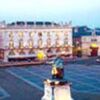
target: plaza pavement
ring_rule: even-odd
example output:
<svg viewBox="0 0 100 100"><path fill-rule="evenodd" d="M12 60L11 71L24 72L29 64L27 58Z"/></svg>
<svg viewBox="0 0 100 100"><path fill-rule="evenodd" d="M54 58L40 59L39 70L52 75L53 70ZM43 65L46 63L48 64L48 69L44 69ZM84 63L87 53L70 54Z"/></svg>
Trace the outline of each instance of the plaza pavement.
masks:
<svg viewBox="0 0 100 100"><path fill-rule="evenodd" d="M14 67L14 66L7 68L1 68L0 71L0 92L0 100L41 100L41 98L43 95L43 83L44 79L50 78L51 76L51 68L53 68L49 65L33 65L35 66L18 67ZM64 66L65 70L65 78L70 82L72 82L71 90L72 92L72 96L74 99L75 100L100 100L100 66L99 64L95 64L95 61L89 60L89 62L87 58L87 60L81 61L76 62L76 61L69 62Z"/></svg>

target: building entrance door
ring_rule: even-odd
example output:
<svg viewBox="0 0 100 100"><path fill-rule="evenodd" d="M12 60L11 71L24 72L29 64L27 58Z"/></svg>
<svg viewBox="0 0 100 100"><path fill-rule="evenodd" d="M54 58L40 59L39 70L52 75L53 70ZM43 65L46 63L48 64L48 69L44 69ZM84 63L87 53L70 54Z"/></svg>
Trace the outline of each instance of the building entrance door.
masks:
<svg viewBox="0 0 100 100"><path fill-rule="evenodd" d="M98 48L91 48L91 56L98 56Z"/></svg>
<svg viewBox="0 0 100 100"><path fill-rule="evenodd" d="M90 47L91 51L91 56L98 56L98 47L96 43L92 43Z"/></svg>

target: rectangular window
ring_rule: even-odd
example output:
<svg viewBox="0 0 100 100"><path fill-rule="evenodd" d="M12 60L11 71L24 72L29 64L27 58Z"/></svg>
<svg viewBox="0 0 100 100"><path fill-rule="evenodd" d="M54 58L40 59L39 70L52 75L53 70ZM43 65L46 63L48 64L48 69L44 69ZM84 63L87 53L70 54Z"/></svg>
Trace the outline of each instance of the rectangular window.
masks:
<svg viewBox="0 0 100 100"><path fill-rule="evenodd" d="M91 39L91 42L97 42L97 39Z"/></svg>

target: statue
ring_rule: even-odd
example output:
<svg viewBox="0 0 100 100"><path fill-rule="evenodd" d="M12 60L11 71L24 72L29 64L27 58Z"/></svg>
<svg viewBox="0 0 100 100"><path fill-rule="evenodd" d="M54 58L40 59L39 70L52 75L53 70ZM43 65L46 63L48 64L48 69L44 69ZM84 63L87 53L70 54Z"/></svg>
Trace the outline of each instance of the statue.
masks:
<svg viewBox="0 0 100 100"><path fill-rule="evenodd" d="M58 56L54 61L53 65L51 66L53 66L52 70L51 74L52 72L52 79L63 79L64 77L64 62L62 58L60 57L62 56Z"/></svg>
<svg viewBox="0 0 100 100"><path fill-rule="evenodd" d="M54 62L52 70L52 79L46 79L44 82L44 95L41 100L73 100L72 96L71 98L70 83L65 79L64 78L64 63L63 59L61 55L57 56L57 57L54 61Z"/></svg>

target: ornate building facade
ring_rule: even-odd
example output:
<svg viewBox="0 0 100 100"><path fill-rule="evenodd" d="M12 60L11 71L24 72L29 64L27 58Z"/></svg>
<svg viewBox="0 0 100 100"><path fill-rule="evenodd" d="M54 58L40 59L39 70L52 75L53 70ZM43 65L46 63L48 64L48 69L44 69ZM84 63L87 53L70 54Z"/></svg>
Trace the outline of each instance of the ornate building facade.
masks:
<svg viewBox="0 0 100 100"><path fill-rule="evenodd" d="M65 24L67 25L62 25L54 23L46 22L16 22L18 23L5 24L1 24L0 27L0 59L7 62L13 59L17 60L18 58L20 59L22 58L26 60L26 58L30 58L32 60L36 55L38 51L38 50L42 50L47 56L49 53L54 54L61 53L65 53L67 55L72 55L72 29L71 25Z"/></svg>

